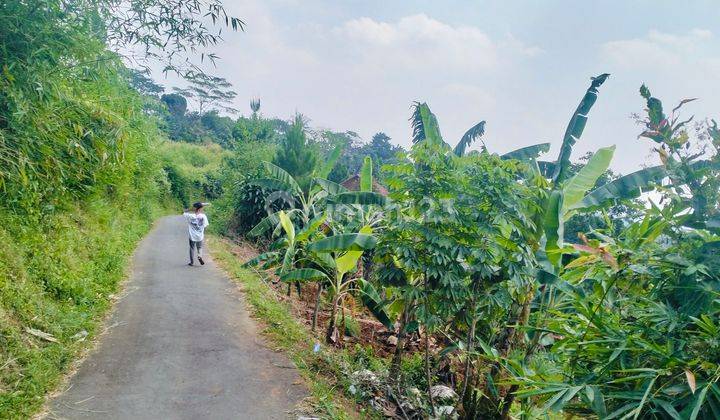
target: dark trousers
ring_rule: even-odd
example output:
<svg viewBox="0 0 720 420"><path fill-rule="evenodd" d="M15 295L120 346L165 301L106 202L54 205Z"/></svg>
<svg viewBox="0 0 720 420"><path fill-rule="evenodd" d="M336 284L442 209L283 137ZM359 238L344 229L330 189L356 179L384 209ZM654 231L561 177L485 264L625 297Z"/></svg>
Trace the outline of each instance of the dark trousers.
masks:
<svg viewBox="0 0 720 420"><path fill-rule="evenodd" d="M189 238L189 251L190 263L193 263L195 256L194 258L195 251L197 252L197 256L201 258L202 256L202 251L203 241L193 241Z"/></svg>

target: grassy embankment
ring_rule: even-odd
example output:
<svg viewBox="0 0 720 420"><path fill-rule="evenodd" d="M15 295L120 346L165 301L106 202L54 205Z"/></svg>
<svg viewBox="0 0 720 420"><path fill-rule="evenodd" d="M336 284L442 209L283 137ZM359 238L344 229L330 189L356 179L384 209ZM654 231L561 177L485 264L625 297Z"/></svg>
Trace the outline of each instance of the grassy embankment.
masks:
<svg viewBox="0 0 720 420"><path fill-rule="evenodd" d="M111 307L130 265L130 257L140 239L147 233L155 219L161 215L176 211L183 199L203 198L224 154L212 146L159 142L157 148L155 178L147 177L143 180L154 184L126 190L121 196L97 194L82 203L32 221L7 213L0 214L0 418L28 418L42 406L45 395L58 387L62 378L102 329L102 321Z"/></svg>
<svg viewBox="0 0 720 420"><path fill-rule="evenodd" d="M159 202L131 203L120 204L98 199L78 207L76 211L47 216L41 224L29 225L12 217L0 216L0 342L0 418L23 418L32 415L43 403L45 394L56 388L65 372L99 332L103 317L112 306L113 299L125 274L136 243L149 229L153 221L161 212Z"/></svg>

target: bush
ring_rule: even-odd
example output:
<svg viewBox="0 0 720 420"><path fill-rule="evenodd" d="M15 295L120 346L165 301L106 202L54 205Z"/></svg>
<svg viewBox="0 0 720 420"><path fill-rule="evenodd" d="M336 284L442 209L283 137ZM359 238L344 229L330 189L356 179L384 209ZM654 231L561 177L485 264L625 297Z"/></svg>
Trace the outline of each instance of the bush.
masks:
<svg viewBox="0 0 720 420"><path fill-rule="evenodd" d="M187 207L194 201L203 200L213 200L219 198L223 192L220 170L223 159L229 157L229 153L216 144L207 144L199 145L177 142L167 141L162 143L159 149L162 159L162 165L170 184L170 189L173 197Z"/></svg>

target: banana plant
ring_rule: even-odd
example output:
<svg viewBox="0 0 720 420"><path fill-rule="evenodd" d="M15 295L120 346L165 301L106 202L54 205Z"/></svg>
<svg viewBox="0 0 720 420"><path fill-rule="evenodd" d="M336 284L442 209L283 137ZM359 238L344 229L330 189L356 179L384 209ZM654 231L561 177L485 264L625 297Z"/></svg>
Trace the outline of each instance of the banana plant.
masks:
<svg viewBox="0 0 720 420"><path fill-rule="evenodd" d="M286 197L277 197L277 199L284 198L292 208L284 212L292 220L297 220L301 227L308 225L311 219L321 214L319 203L329 195L323 188L312 188L307 192L303 191L299 184L291 175L281 168L267 161L262 163L268 177L253 180L249 183L285 193ZM276 235L281 229L280 211L268 215L248 232L249 237L257 237L272 229Z"/></svg>
<svg viewBox="0 0 720 420"><path fill-rule="evenodd" d="M461 157L465 155L468 147L475 141L481 138L484 134L486 121L480 121L471 128L467 130L455 147L451 149L449 145L442 138L436 116L432 113L427 103L416 102L413 106L413 114L410 120L412 125L413 135L412 140L414 144L424 141L443 145L454 155Z"/></svg>
<svg viewBox="0 0 720 420"><path fill-rule="evenodd" d="M285 235L273 243L270 248L271 250L256 257L246 262L244 266L248 267L259 266L264 269L268 269L275 268L277 275L281 277L294 269L299 260L303 258L305 253L304 246L310 239L314 238L319 229L325 222L326 216L323 214L313 219L304 227L297 232L293 223L289 216L282 210L277 213L280 226ZM299 283L295 283L298 288L299 295ZM290 292L290 284L288 287L288 295Z"/></svg>
<svg viewBox="0 0 720 420"><path fill-rule="evenodd" d="M359 227L366 226L376 227L381 222L383 214L382 209L388 202L386 197L378 193L372 191L374 182L373 177L373 163L371 157L366 156L360 171L360 191L350 191L339 185L326 180L317 179L315 180L329 195L327 200L328 210L331 214L340 216L345 215L349 216L351 224Z"/></svg>
<svg viewBox="0 0 720 420"><path fill-rule="evenodd" d="M337 316L339 310L344 315L344 301L347 295L355 290L355 279L352 274L357 268L358 261L366 250L372 249L376 244L376 239L372 234L372 227L366 226L357 233L335 235L318 240L308 245L307 250L313 254L316 268L301 268L290 271L281 276L281 280L285 282L320 282L328 285L328 289L332 303L330 318L326 334L326 341L329 345L338 341Z"/></svg>

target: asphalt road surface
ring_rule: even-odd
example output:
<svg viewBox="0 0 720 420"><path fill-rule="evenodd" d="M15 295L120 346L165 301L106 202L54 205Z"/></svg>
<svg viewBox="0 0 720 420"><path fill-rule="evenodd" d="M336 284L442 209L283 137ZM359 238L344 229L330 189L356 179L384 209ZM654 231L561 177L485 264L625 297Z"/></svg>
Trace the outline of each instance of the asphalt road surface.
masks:
<svg viewBox="0 0 720 420"><path fill-rule="evenodd" d="M306 394L297 372L287 358L266 348L235 284L218 269L205 249L206 265L187 266L188 233L184 219L178 215L161 219L136 250L132 274L123 296L107 324L108 330L100 339L99 345L82 364L65 391L50 402L47 418L84 419L274 419L294 418L293 408Z"/></svg>

